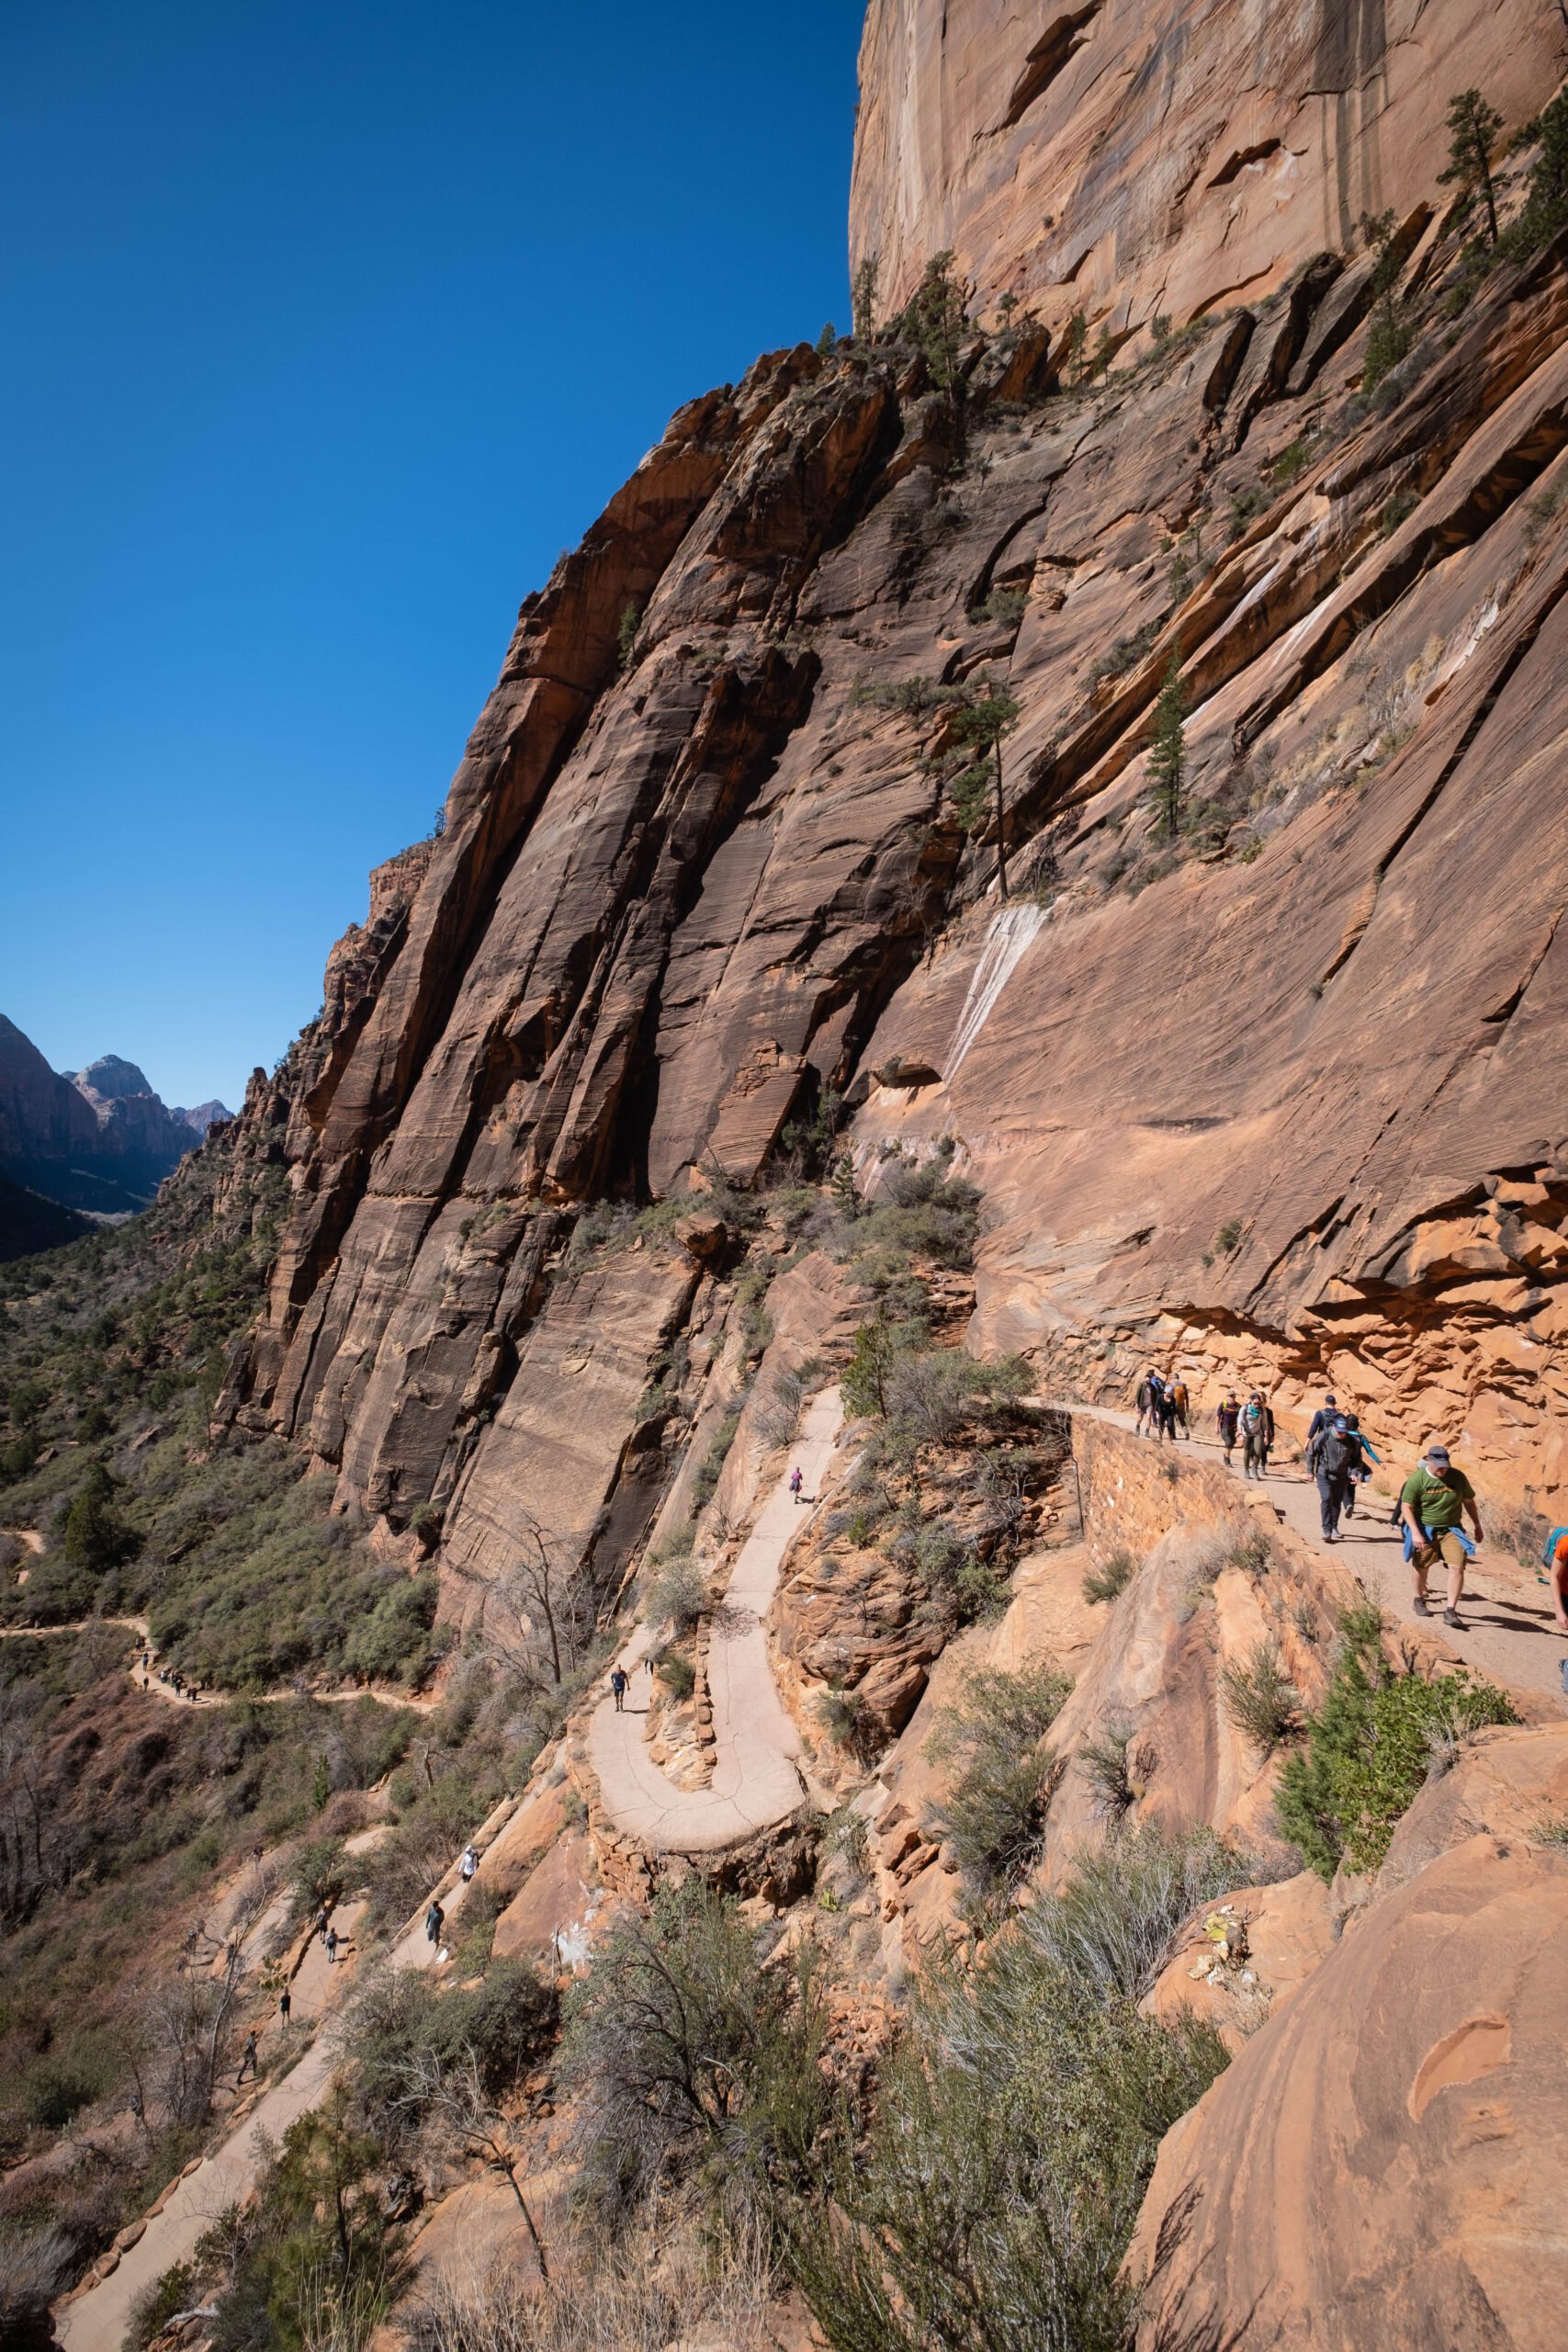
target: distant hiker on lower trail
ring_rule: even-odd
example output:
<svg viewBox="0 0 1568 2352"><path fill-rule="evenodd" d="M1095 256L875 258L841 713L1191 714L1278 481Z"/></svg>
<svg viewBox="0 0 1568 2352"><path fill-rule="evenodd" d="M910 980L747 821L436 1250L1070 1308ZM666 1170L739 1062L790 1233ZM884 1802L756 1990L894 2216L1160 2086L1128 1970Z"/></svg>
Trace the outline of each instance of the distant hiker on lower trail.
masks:
<svg viewBox="0 0 1568 2352"><path fill-rule="evenodd" d="M797 1464L792 1469L788 1482L789 1489L795 1503L798 1505L802 1498L803 1480L803 1473Z"/></svg>
<svg viewBox="0 0 1568 2352"><path fill-rule="evenodd" d="M330 1922L330 1912L328 1907L323 1902L318 1912L315 1924L315 1932L324 1944Z"/></svg>
<svg viewBox="0 0 1568 2352"><path fill-rule="evenodd" d="M1136 1434L1156 1434L1163 1396L1163 1384L1158 1374L1151 1367L1141 1381L1136 1395Z"/></svg>
<svg viewBox="0 0 1568 2352"><path fill-rule="evenodd" d="M328 1965L335 1965L335 1962L339 1940L336 1928L329 1926L324 1940Z"/></svg>
<svg viewBox="0 0 1568 2352"><path fill-rule="evenodd" d="M1270 1408L1259 1391L1253 1389L1241 1411L1239 1426L1243 1444L1245 1477L1263 1479L1267 1472L1269 1454L1274 1441L1274 1419Z"/></svg>
<svg viewBox="0 0 1568 2352"><path fill-rule="evenodd" d="M1458 1610L1463 1592L1468 1547L1462 1533L1462 1519L1468 1514L1477 1545L1483 1540L1473 1488L1466 1475L1453 1467L1447 1448L1432 1444L1401 1489L1400 1509L1407 1531L1414 1577L1414 1608L1418 1616L1430 1614L1426 1583L1430 1570L1441 1561L1448 1570L1447 1601L1442 1621L1450 1627L1463 1629Z"/></svg>
<svg viewBox="0 0 1568 2352"><path fill-rule="evenodd" d="M1237 1440L1238 1427L1241 1407L1234 1393L1227 1391L1225 1398L1216 1409L1215 1418L1216 1430L1223 1449L1225 1466L1231 1466L1234 1450Z"/></svg>
<svg viewBox="0 0 1568 2352"><path fill-rule="evenodd" d="M477 1849L471 1842L465 1846L460 1860L459 1868L461 1880L466 1884L471 1882L478 1871L479 1859Z"/></svg>
<svg viewBox="0 0 1568 2352"><path fill-rule="evenodd" d="M615 1713L624 1712L624 1703L629 1679L623 1668L618 1663L613 1669L610 1676L610 1685L614 1697Z"/></svg>
<svg viewBox="0 0 1568 2352"><path fill-rule="evenodd" d="M280 2027L287 2029L289 2023L291 2015L291 1991L286 1984L278 1999Z"/></svg>
<svg viewBox="0 0 1568 2352"><path fill-rule="evenodd" d="M1337 1542L1339 1519L1352 1492L1352 1474L1359 1456L1359 1446L1351 1436L1345 1417L1337 1415L1319 1427L1306 1450L1307 1466L1317 1486L1320 1498L1322 1536L1325 1544Z"/></svg>
<svg viewBox="0 0 1568 2352"><path fill-rule="evenodd" d="M427 1939L432 1946L439 1944L442 1930L445 1923L445 1913L439 1902L433 1898L425 1915L424 1925Z"/></svg>
<svg viewBox="0 0 1568 2352"><path fill-rule="evenodd" d="M254 2079L258 2072L258 2046L256 2033L253 2030L247 2034L236 2079L236 2087L244 2081L247 2067Z"/></svg>

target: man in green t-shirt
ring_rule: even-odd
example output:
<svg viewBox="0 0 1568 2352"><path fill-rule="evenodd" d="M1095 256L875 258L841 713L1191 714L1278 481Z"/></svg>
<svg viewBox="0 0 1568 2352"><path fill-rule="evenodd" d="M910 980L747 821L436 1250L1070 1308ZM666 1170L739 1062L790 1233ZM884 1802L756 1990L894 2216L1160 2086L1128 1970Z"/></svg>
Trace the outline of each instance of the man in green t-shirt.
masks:
<svg viewBox="0 0 1568 2352"><path fill-rule="evenodd" d="M1463 1592L1466 1551L1459 1532L1463 1518L1468 1515L1477 1544L1483 1540L1473 1488L1463 1473L1453 1468L1446 1447L1431 1445L1401 1490L1402 1513L1412 1544L1416 1614L1429 1615L1427 1585L1427 1573L1440 1560L1448 1568L1448 1597L1442 1618L1450 1627L1462 1627L1457 1608Z"/></svg>

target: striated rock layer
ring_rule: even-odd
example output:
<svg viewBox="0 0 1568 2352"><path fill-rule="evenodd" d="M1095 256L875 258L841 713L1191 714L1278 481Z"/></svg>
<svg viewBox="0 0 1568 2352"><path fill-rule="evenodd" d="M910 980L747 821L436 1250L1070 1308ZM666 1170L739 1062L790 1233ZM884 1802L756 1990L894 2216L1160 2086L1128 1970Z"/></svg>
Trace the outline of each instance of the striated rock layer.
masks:
<svg viewBox="0 0 1568 2352"><path fill-rule="evenodd" d="M1021 8L1003 0L870 0L860 54L861 100L851 205L852 264L875 260L883 305L904 303L933 253L950 247L986 311L1010 290L1055 322L1076 309L1119 337L1165 313L1177 327L1228 303L1267 298L1317 253L1348 248L1359 216L1393 209L1402 221L1431 194L1450 96L1478 85L1513 129L1535 112L1568 64L1568 35L1552 11L1518 0L1480 10L1440 0L1322 0L1289 9L1260 0L1078 0Z"/></svg>

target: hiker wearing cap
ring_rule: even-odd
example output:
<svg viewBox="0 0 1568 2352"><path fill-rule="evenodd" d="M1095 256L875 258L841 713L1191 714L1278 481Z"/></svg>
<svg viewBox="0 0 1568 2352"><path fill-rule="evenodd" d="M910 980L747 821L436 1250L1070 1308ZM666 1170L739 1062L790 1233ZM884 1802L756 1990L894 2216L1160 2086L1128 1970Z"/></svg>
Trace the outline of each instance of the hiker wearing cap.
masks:
<svg viewBox="0 0 1568 2352"><path fill-rule="evenodd" d="M1338 1412L1336 1396L1331 1392L1325 1395L1322 1406L1314 1412L1308 1428L1305 1443L1309 1452L1323 1430L1333 1422Z"/></svg>
<svg viewBox="0 0 1568 2352"><path fill-rule="evenodd" d="M1223 1449L1225 1466L1229 1469L1236 1442L1241 1407L1232 1389L1227 1389L1224 1399L1216 1409L1215 1419L1217 1433Z"/></svg>
<svg viewBox="0 0 1568 2352"><path fill-rule="evenodd" d="M1476 1544L1483 1540L1473 1488L1465 1475L1452 1466L1447 1448L1435 1444L1428 1447L1423 1458L1402 1488L1399 1506L1411 1540L1411 1562L1415 1579L1414 1608L1418 1616L1430 1614L1427 1592L1427 1573L1440 1559L1448 1568L1448 1593L1442 1619L1450 1627L1463 1628L1457 1608L1462 1596L1467 1549L1461 1528L1462 1517L1469 1516Z"/></svg>
<svg viewBox="0 0 1568 2352"><path fill-rule="evenodd" d="M1350 1498L1353 1469L1359 1457L1359 1447L1350 1434L1346 1418L1337 1414L1321 1423L1307 1446L1307 1466L1315 1480L1320 1498L1321 1529L1324 1543L1337 1543L1339 1519Z"/></svg>
<svg viewBox="0 0 1568 2352"><path fill-rule="evenodd" d="M1156 1434L1163 1396L1163 1384L1158 1374L1151 1367L1145 1374L1136 1393L1136 1417L1135 1434Z"/></svg>

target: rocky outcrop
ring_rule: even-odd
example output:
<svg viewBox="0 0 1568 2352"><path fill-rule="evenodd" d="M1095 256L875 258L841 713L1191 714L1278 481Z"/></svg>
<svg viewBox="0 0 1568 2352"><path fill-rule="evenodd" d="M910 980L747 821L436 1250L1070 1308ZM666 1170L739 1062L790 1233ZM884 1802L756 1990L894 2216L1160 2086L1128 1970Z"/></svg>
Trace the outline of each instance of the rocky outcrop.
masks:
<svg viewBox="0 0 1568 2352"><path fill-rule="evenodd" d="M1551 12L1513 0L1480 15L1450 0L1321 1L1286 15L1264 1L1069 0L1022 9L987 0L870 0L860 54L861 99L851 206L852 264L875 258L884 309L906 302L931 254L950 247L987 312L1010 290L1057 326L1076 309L1120 340L1163 313L1177 327L1226 306L1269 297L1315 254L1349 248L1359 217L1393 209L1402 222L1432 200L1433 161L1446 150L1445 110L1452 93L1480 85L1513 128L1530 117L1562 74L1568 42Z"/></svg>
<svg viewBox="0 0 1568 2352"><path fill-rule="evenodd" d="M1138 2341L1145 2352L1171 2341L1325 2347L1445 2343L1546 2347L1560 2340L1562 2278L1540 2159L1563 2135L1557 2023L1568 1951L1568 1864L1549 1828L1561 1811L1519 1816L1568 1787L1568 1739L1560 1729L1496 1734L1412 1807L1382 1876L1386 1887L1321 1956L1303 1984L1247 2042L1208 2095L1167 2137L1129 2260L1148 2289ZM1285 1890L1258 1890L1247 1898L1266 1918ZM1507 1821L1502 1836L1483 1825L1494 1812Z"/></svg>

